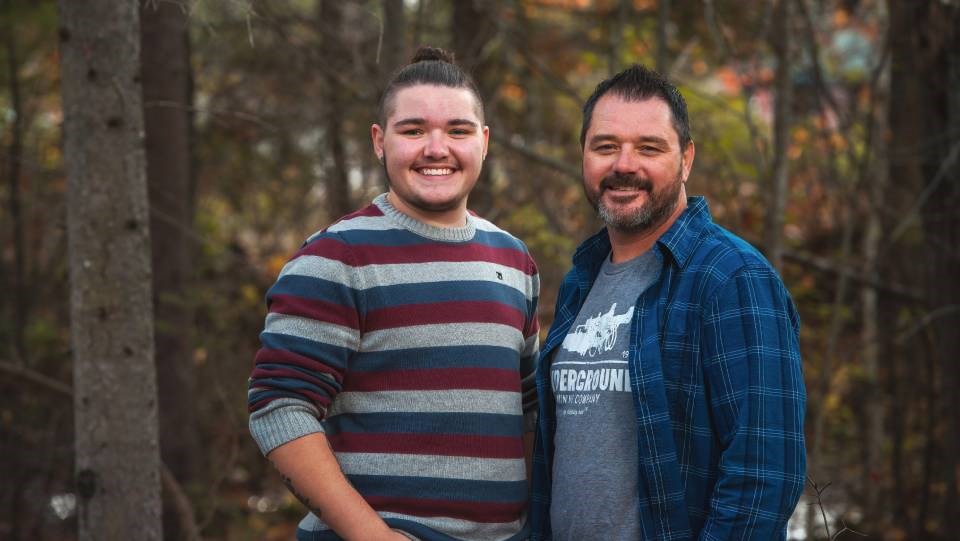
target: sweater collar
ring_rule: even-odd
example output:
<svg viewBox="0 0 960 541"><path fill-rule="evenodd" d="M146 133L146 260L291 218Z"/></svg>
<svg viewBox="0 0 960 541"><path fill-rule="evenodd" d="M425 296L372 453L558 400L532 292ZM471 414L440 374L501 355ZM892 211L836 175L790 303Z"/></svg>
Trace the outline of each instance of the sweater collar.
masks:
<svg viewBox="0 0 960 541"><path fill-rule="evenodd" d="M465 225L461 227L439 227L424 223L398 210L390 203L385 192L376 197L373 202L381 211L387 217L398 225L420 236L436 241L459 242L473 240L477 227L477 218L468 212Z"/></svg>

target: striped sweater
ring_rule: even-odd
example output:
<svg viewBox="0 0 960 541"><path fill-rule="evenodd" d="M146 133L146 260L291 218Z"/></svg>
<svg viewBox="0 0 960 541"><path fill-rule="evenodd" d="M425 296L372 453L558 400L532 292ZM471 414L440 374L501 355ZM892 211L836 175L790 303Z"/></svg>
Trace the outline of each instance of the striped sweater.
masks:
<svg viewBox="0 0 960 541"><path fill-rule="evenodd" d="M264 454L287 442L310 433L324 432L348 480L390 526L423 540L512 540L525 538L528 493L521 436L537 404L533 373L538 351L538 321L536 317L539 280L535 264L522 243L489 222L471 215L463 228L434 228L398 212L382 194L371 204L312 236L285 266L267 296L268 312L248 390L251 432ZM299 524L298 540L339 539L312 513Z"/></svg>

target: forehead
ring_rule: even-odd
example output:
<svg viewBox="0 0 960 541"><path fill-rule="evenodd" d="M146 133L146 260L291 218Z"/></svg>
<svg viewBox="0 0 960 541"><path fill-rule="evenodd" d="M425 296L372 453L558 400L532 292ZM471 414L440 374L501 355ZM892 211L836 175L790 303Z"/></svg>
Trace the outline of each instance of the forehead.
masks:
<svg viewBox="0 0 960 541"><path fill-rule="evenodd" d="M481 123L479 116L479 105L475 96L469 89L424 84L402 88L395 94L392 107L388 114L387 123L406 118L422 118L428 121L437 121L444 122L451 119L466 119Z"/></svg>
<svg viewBox="0 0 960 541"><path fill-rule="evenodd" d="M620 96L612 94L607 94L598 100L593 111L590 126L587 133L587 138L598 135L607 135L622 138L631 138L651 136L661 137L669 141L679 142L679 137L673 125L672 113L667 103L659 97L653 97L637 101L627 100Z"/></svg>

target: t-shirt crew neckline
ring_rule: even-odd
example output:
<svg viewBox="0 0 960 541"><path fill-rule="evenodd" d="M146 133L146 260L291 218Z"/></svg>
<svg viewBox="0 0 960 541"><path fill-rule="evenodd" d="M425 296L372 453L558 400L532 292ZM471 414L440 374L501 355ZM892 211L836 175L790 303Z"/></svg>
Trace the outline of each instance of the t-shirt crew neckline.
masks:
<svg viewBox="0 0 960 541"><path fill-rule="evenodd" d="M646 262L647 259L651 252L648 250L628 260L617 263L612 262L612 250L607 256L601 268L601 272L607 276L611 276L623 273L629 269L633 268Z"/></svg>

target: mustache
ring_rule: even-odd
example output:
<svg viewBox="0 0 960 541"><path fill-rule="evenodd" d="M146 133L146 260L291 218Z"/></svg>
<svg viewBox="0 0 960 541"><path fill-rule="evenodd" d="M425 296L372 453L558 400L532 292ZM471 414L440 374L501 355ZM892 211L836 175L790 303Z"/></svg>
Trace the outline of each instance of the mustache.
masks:
<svg viewBox="0 0 960 541"><path fill-rule="evenodd" d="M644 190L648 192L653 192L653 184L650 180L640 178L631 173L612 173L601 180L599 187L601 191L610 189L629 188Z"/></svg>

